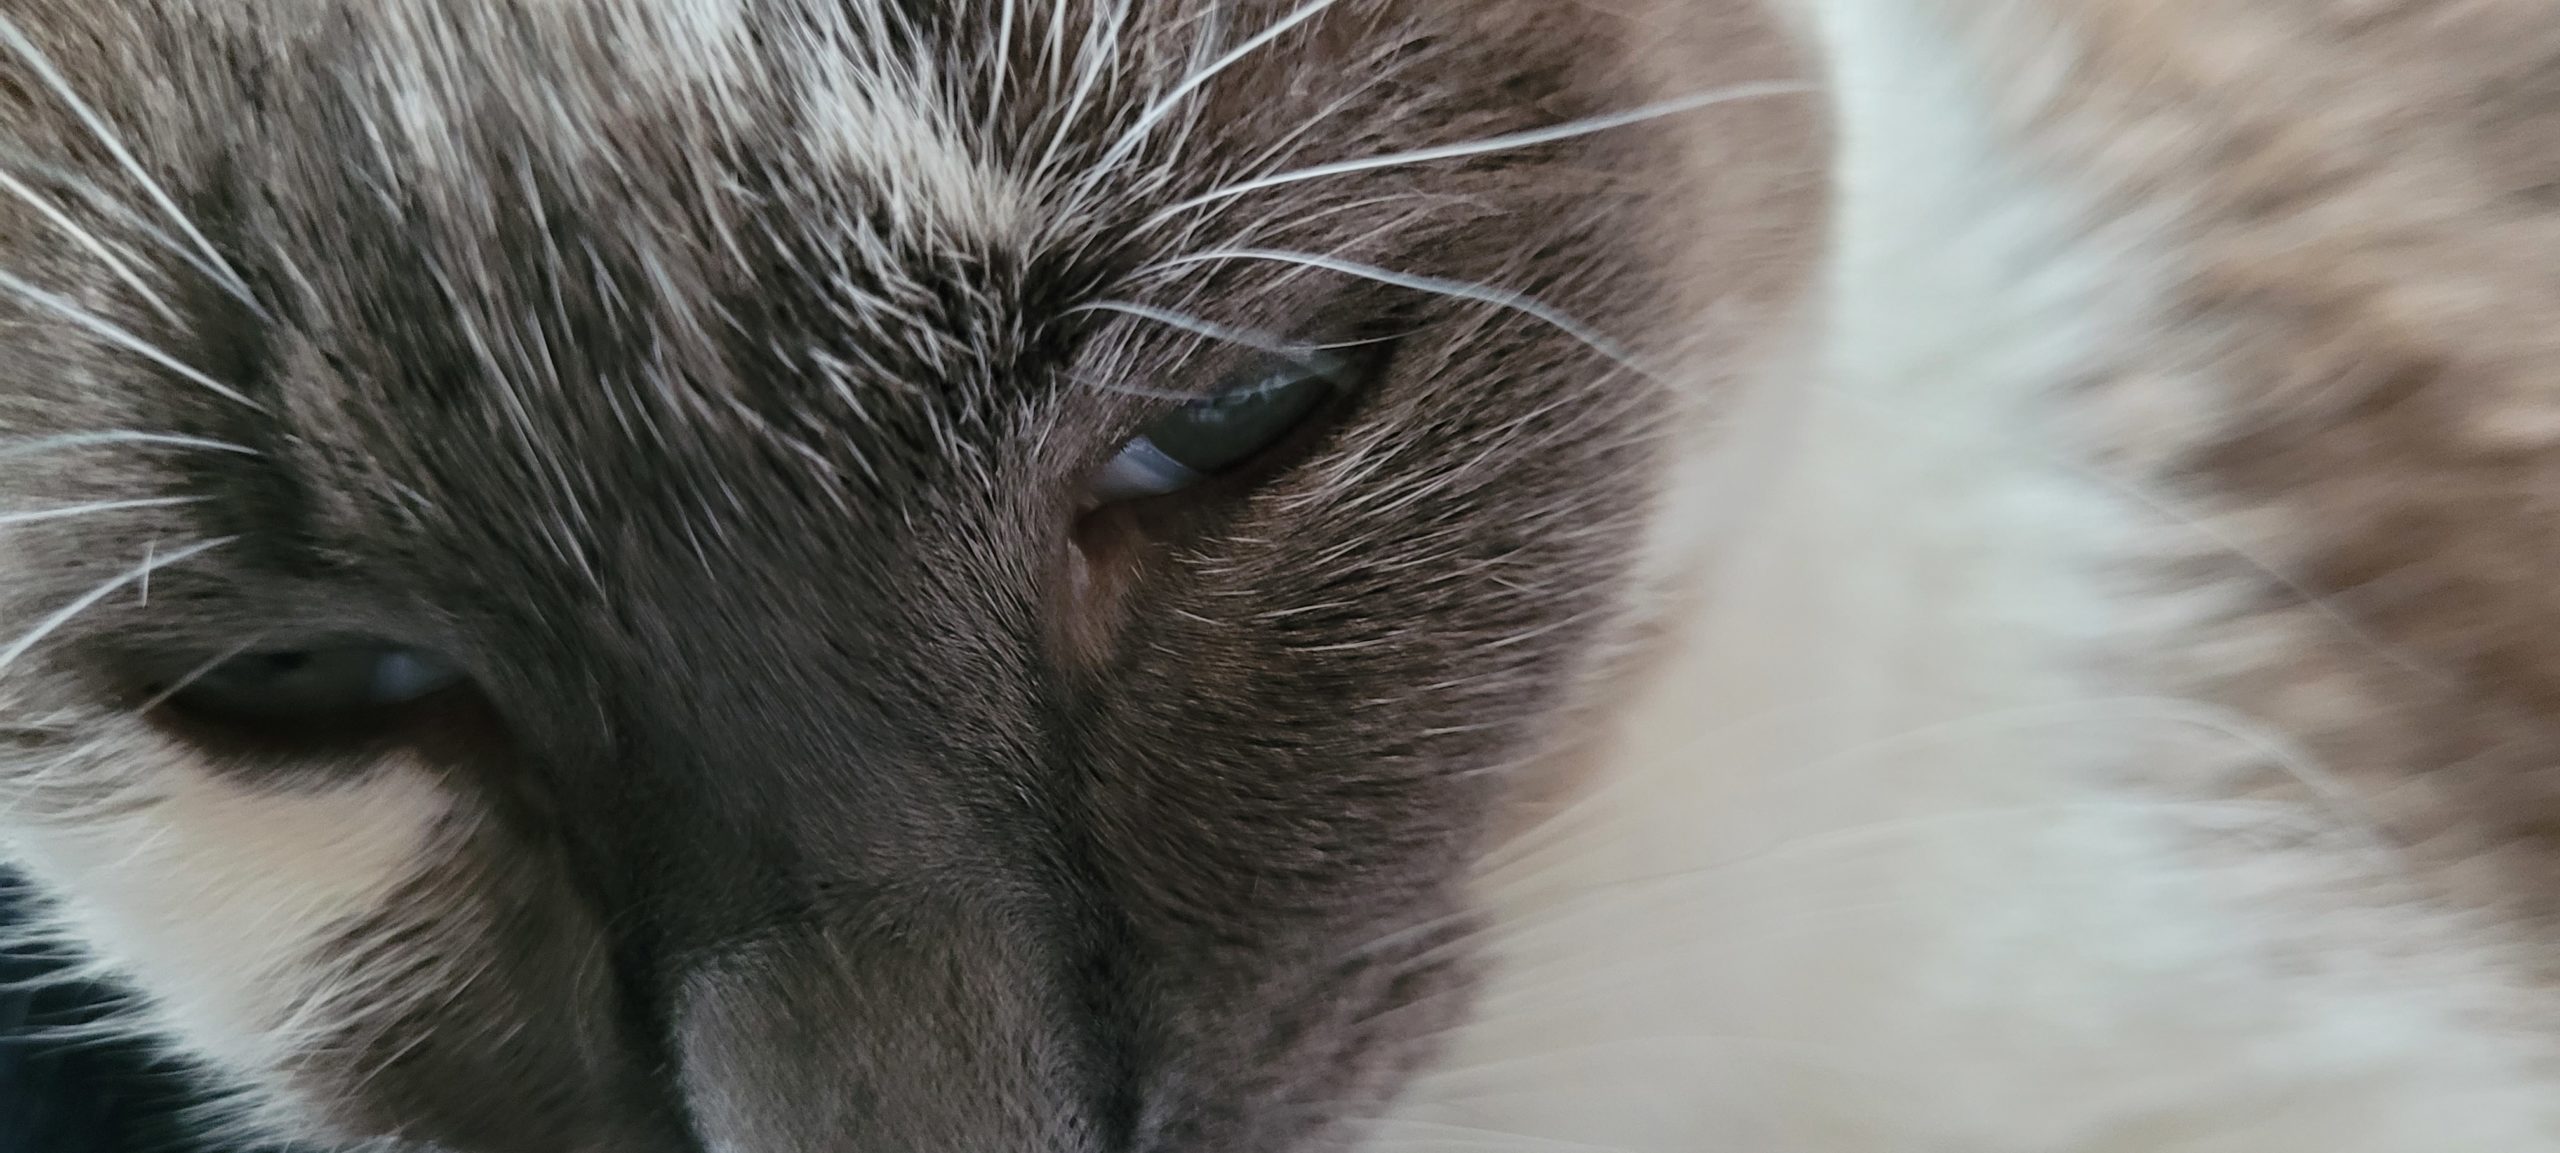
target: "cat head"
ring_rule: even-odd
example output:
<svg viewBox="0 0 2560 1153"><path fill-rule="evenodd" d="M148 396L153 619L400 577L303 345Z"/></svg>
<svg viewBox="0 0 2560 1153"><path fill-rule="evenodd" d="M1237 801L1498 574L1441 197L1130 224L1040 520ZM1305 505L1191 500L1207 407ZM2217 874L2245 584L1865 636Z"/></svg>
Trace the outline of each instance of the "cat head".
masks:
<svg viewBox="0 0 2560 1153"><path fill-rule="evenodd" d="M461 1151L1299 1149L1384 1098L1467 1004L1470 860L1632 612L1665 458L1719 362L1777 316L1803 264L1817 131L1796 64L1757 13L1498 2L508 4L17 2L0 25L0 370L0 844L55 897L60 925L139 992L138 1019L234 1089L243 1122L328 1141L392 1136Z"/></svg>

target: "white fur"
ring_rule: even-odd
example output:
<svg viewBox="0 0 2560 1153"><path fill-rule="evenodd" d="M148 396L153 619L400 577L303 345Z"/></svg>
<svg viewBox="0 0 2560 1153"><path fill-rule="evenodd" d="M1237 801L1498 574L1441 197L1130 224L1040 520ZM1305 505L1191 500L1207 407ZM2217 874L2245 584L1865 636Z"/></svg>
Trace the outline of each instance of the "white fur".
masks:
<svg viewBox="0 0 2560 1153"><path fill-rule="evenodd" d="M902 82L848 61L841 53L822 50L812 59L803 106L812 110L811 143L817 159L868 179L868 185L888 196L887 223L894 232L946 244L953 238L1004 245L1024 243L1036 220L1032 190L1024 181L987 163L964 138L957 113L913 83Z"/></svg>
<svg viewBox="0 0 2560 1153"><path fill-rule="evenodd" d="M2135 587L2133 560L2175 520L2073 447L2068 394L2147 321L2136 222L2093 228L2075 191L2024 158L1994 126L2036 77L1958 37L1907 0L1826 0L1808 18L1831 63L1841 120L1840 213L1810 363L1771 371L1709 435L1721 449L1665 514L1714 523L1693 561L1696 596L1673 662L1624 713L1599 778L1579 805L1500 852L1480 877L1498 965L1477 1018L1374 1135L1371 1150L1859 1151L1928 1149L2162 1153L2560 1149L2560 1092L2534 992L2505 973L2491 944L2402 896L2358 832L2320 803L2243 802L2189 786L2234 766L2308 773L2275 737L2201 703L2166 699L2110 658L2118 642L2151 643L2204 604Z"/></svg>
<svg viewBox="0 0 2560 1153"><path fill-rule="evenodd" d="M199 769L165 748L157 758L133 750L134 778L107 813L10 825L7 856L60 898L53 919L107 973L148 994L139 1026L204 1061L235 1084L260 1090L248 1103L271 1112L286 1102L287 1065L401 991L368 987L346 958L328 952L358 920L385 912L404 883L431 864L435 835L452 810L452 798L416 765L387 761L354 780L324 785L253 787ZM270 1114L260 1124L285 1128L292 1119Z"/></svg>

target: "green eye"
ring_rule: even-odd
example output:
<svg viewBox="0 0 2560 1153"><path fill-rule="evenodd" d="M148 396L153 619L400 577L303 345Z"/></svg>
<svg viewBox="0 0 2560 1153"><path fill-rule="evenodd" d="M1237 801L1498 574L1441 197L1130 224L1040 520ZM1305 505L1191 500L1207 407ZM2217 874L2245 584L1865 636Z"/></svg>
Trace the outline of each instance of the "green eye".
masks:
<svg viewBox="0 0 2560 1153"><path fill-rule="evenodd" d="M1300 426L1339 387L1336 379L1317 364L1275 358L1256 365L1249 380L1166 414L1124 445L1096 481L1097 496L1108 502L1183 490L1246 463Z"/></svg>

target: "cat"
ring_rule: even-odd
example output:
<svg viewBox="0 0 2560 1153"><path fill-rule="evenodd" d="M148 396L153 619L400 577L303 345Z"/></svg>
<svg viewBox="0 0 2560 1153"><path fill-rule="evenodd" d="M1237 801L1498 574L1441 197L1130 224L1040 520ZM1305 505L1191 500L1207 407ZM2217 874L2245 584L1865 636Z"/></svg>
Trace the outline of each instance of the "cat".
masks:
<svg viewBox="0 0 2560 1153"><path fill-rule="evenodd" d="M44 896L35 937L130 994L123 1021L204 1085L215 1139L451 1153L1614 1150L2560 1150L2560 1041L2548 973L2553 685L2541 494L2560 431L2546 396L2556 25L2527 0L2431 5L2219 0L629 0L4 0L0 42L0 855Z"/></svg>

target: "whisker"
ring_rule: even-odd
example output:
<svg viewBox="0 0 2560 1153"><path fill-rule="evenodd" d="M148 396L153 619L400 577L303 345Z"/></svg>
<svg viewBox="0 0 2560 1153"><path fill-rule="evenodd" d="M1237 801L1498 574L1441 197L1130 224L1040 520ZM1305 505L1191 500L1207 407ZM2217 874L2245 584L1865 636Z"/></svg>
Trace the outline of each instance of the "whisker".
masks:
<svg viewBox="0 0 2560 1153"><path fill-rule="evenodd" d="M5 271L0 271L0 290L10 291L72 322L102 339L127 349L226 399L256 411L263 411L262 407L241 392L180 361L139 336L91 314L69 299L41 288Z"/></svg>
<svg viewBox="0 0 2560 1153"><path fill-rule="evenodd" d="M1078 373L1070 373L1067 378L1077 385L1095 390L1148 400L1178 403L1190 403L1202 399L1201 393L1144 387Z"/></svg>
<svg viewBox="0 0 2560 1153"><path fill-rule="evenodd" d="M1107 17L1097 14L1086 31L1085 44L1077 48L1075 86L1065 99L1051 102L1056 123L1041 158L1028 169L1036 181L1049 178L1072 135L1072 128L1085 110L1097 85L1103 81L1107 65L1116 58L1108 52L1097 51L1096 45L1116 42L1131 12L1126 2L1110 8ZM1067 63L1063 60L1065 19L1053 17L1048 45L1050 70L1053 77L1060 75Z"/></svg>
<svg viewBox="0 0 2560 1153"><path fill-rule="evenodd" d="M1078 305L1069 312L1110 312L1159 322L1182 331L1267 352L1319 373L1335 367L1319 354L1350 348L1356 348L1399 340L1405 334L1323 343L1296 342L1264 331L1226 326L1185 312L1130 301L1104 300ZM1202 393L1165 389L1152 389L1072 372L1068 378L1082 386L1143 399L1188 403L1202 399Z"/></svg>
<svg viewBox="0 0 2560 1153"><path fill-rule="evenodd" d="M192 668L169 685L137 705L132 711L136 715L147 714L159 708L216 669L248 652L266 639L262 635L234 646ZM148 575L147 570L142 580L147 589Z"/></svg>
<svg viewBox="0 0 2560 1153"><path fill-rule="evenodd" d="M1322 347L1292 341L1265 331L1227 326L1185 312L1126 301L1105 300L1081 304L1067 310L1070 314L1084 312L1107 312L1151 321L1210 340L1247 347L1289 360L1311 370L1321 371L1326 367L1317 355Z"/></svg>
<svg viewBox="0 0 2560 1153"><path fill-rule="evenodd" d="M980 124L980 136L994 140L1003 113L1010 83L1011 55L1020 0L1000 0L997 32L993 42L993 49L988 58L992 64L985 99L986 112Z"/></svg>
<svg viewBox="0 0 2560 1153"><path fill-rule="evenodd" d="M130 288L167 322L174 326L182 323L176 311L144 282L136 272L101 239L23 181L5 171L0 171L0 186L32 207L58 231L89 252Z"/></svg>
<svg viewBox="0 0 2560 1153"><path fill-rule="evenodd" d="M205 258L94 182L76 173L4 146L0 146L0 165L21 173L76 196L93 210L152 242L207 279L219 282L224 277L221 270L206 262Z"/></svg>
<svg viewBox="0 0 2560 1153"><path fill-rule="evenodd" d="M0 653L0 671L5 671L50 636L81 614L121 589L162 568L176 564L236 541L238 537L225 537L199 543L177 551L147 559L141 564L112 577L45 618Z"/></svg>
<svg viewBox="0 0 2560 1153"><path fill-rule="evenodd" d="M1736 101L1814 92L1816 87L1804 81L1764 81L1739 84L1618 112L1478 140L1326 163L1238 182L1174 203L1150 217L1145 226L1154 227L1179 214L1247 194L1302 182L1381 169L1516 150L1565 141Z"/></svg>
<svg viewBox="0 0 2560 1153"><path fill-rule="evenodd" d="M1090 171L1096 175L1110 170L1136 150L1152 130L1202 86L1247 57L1333 6L1336 0L1311 0L1183 79L1141 111L1136 121L1120 135Z"/></svg>
<svg viewBox="0 0 2560 1153"><path fill-rule="evenodd" d="M1661 375L1642 366L1630 350L1588 325L1532 297L1483 284L1400 272L1332 256L1293 251L1258 249L1224 249L1168 258L1151 267L1159 268L1230 259L1268 261L1333 272L1396 287L1495 306L1539 320L1582 343L1622 367L1654 380Z"/></svg>
<svg viewBox="0 0 2560 1153"><path fill-rule="evenodd" d="M1335 237L1327 253L1334 255L1360 251L1373 239L1396 235L1454 205L1486 211L1489 206L1479 198L1410 190L1402 190L1379 195L1328 203L1315 209L1278 203L1254 219L1225 229L1226 235L1213 240L1198 237L1210 218L1193 216L1167 252L1212 247L1242 248L1263 247L1265 237L1299 234L1318 222L1388 205L1406 205L1403 211L1393 216L1374 218L1364 234Z"/></svg>
<svg viewBox="0 0 2560 1153"><path fill-rule="evenodd" d="M271 319L244 282L168 194L129 151L111 126L80 97L75 89L36 44L23 33L14 21L0 14L0 42L16 53L81 121L88 130L180 230L187 235L220 273L216 278L222 286L262 319Z"/></svg>
<svg viewBox="0 0 2560 1153"><path fill-rule="evenodd" d="M121 510L173 506L201 502L202 497L161 497L118 500L0 514L0 526L13 526Z"/></svg>
<svg viewBox="0 0 2560 1153"><path fill-rule="evenodd" d="M140 444L199 449L253 456L260 455L256 449L226 441L194 436L124 430L65 434L0 446L0 460L58 450L113 444Z"/></svg>
<svg viewBox="0 0 2560 1153"><path fill-rule="evenodd" d="M1386 75L1373 75L1316 111L1303 122L1239 167L1242 172L1263 171L1291 155L1319 130L1332 124L1339 115L1389 81ZM1174 210L1167 209L1149 218L1145 226L1153 227L1164 223L1174 215Z"/></svg>

